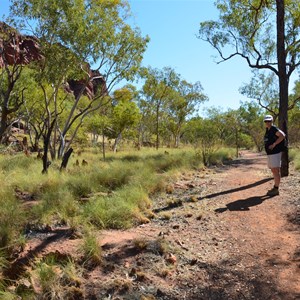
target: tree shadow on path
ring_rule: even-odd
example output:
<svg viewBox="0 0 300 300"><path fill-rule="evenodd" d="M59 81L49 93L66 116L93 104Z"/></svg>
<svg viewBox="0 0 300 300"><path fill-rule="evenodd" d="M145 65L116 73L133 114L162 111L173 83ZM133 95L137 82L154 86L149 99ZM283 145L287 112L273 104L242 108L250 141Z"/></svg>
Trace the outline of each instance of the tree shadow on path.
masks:
<svg viewBox="0 0 300 300"><path fill-rule="evenodd" d="M206 195L202 197L198 198L198 200L209 199L224 195L229 194L231 194L237 192L255 187L256 187L265 183L269 181L273 180L273 178L267 178L244 186L237 187L239 188L235 188L228 190L222 191L208 195Z"/></svg>
<svg viewBox="0 0 300 300"><path fill-rule="evenodd" d="M222 213L228 210L231 211L249 211L250 209L250 207L256 206L261 204L266 200L270 198L272 198L272 196L264 195L262 196L257 196L251 197L244 199L242 199L226 204L226 207L215 209L215 212L220 213Z"/></svg>
<svg viewBox="0 0 300 300"><path fill-rule="evenodd" d="M211 199L216 197L221 196L228 194L230 194L244 190L259 186L269 181L273 180L273 178L268 178L243 186L237 187L239 188L235 188L228 190L222 191L215 193L203 196L204 197L199 197L198 200ZM154 213L158 213L164 211L168 211L173 209L179 206L182 206L182 202L180 202L180 204L175 206L171 206L169 205L165 207L163 207L157 208L153 210ZM256 198L258 197L253 197Z"/></svg>

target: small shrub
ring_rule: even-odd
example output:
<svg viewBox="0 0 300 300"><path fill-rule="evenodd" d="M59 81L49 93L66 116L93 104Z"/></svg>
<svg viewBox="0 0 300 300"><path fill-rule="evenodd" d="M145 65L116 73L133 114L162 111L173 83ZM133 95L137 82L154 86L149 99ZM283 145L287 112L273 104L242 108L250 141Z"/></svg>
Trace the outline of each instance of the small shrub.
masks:
<svg viewBox="0 0 300 300"><path fill-rule="evenodd" d="M141 188L129 185L115 192L111 197L104 197L96 198L92 201L86 204L84 208L84 218L94 225L99 228L112 228L117 229L128 228L144 219L143 212L149 208L151 203L146 193Z"/></svg>
<svg viewBox="0 0 300 300"><path fill-rule="evenodd" d="M34 269L33 273L35 276L35 280L38 282L42 289L43 294L53 295L60 296L63 292L59 283L60 278L61 274L61 270L60 267L53 262L41 262L37 264L35 270Z"/></svg>
<svg viewBox="0 0 300 300"><path fill-rule="evenodd" d="M0 291L0 299L3 300L19 300L19 297L16 295L10 292L6 291Z"/></svg>
<svg viewBox="0 0 300 300"><path fill-rule="evenodd" d="M8 262L5 254L3 251L0 251L0 290L3 290L4 288L4 279L2 275L3 270L8 266Z"/></svg>
<svg viewBox="0 0 300 300"><path fill-rule="evenodd" d="M79 210L79 205L72 195L67 189L66 187L62 186L57 189L52 190L48 190L47 192L42 195L41 200L39 204L33 207L32 212L33 217L40 222L45 223L50 223L54 221L59 222L65 223L72 224L74 219L76 219L77 215L80 211Z"/></svg>
<svg viewBox="0 0 300 300"><path fill-rule="evenodd" d="M99 170L99 168L93 170L93 176L92 180L93 180L95 184L114 190L123 186L129 183L132 175L134 175L135 171L135 167L129 162L116 161L107 166L106 167Z"/></svg>
<svg viewBox="0 0 300 300"><path fill-rule="evenodd" d="M35 160L31 157L27 157L23 153L12 156L5 156L5 158L0 160L0 169L7 172L10 171L18 169L27 170L30 168L34 161Z"/></svg>
<svg viewBox="0 0 300 300"><path fill-rule="evenodd" d="M85 173L76 174L75 176L69 177L69 178L66 183L67 187L74 196L76 198L88 197L88 195L92 193L95 185L94 183L93 176L95 174L83 172Z"/></svg>
<svg viewBox="0 0 300 300"><path fill-rule="evenodd" d="M110 283L109 288L115 291L117 291L122 294L123 293L127 292L132 289L133 286L132 281L133 280L129 279L128 279L119 278L115 279Z"/></svg>
<svg viewBox="0 0 300 300"><path fill-rule="evenodd" d="M209 159L208 158L209 165L218 165L223 163L226 161L232 160L235 156L235 149L231 148L221 148L210 154Z"/></svg>
<svg viewBox="0 0 300 300"><path fill-rule="evenodd" d="M147 247L148 251L149 251L155 254L163 255L170 251L171 247L169 242L166 239L162 238L158 238L153 241L149 242L148 249Z"/></svg>

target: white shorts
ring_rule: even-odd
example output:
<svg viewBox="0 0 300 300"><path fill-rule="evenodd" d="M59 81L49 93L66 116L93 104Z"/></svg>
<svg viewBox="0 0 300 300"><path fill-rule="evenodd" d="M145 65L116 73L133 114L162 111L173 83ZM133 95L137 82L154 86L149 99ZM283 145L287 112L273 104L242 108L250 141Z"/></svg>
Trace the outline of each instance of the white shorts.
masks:
<svg viewBox="0 0 300 300"><path fill-rule="evenodd" d="M276 153L278 154L267 155L268 161L268 166L270 169L273 168L280 168L281 166L281 153Z"/></svg>

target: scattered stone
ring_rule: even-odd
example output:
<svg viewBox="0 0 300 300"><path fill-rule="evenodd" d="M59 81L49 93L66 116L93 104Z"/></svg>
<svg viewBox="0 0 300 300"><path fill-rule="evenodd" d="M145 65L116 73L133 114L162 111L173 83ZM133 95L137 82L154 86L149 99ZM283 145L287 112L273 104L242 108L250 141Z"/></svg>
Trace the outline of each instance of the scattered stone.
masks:
<svg viewBox="0 0 300 300"><path fill-rule="evenodd" d="M177 261L177 259L175 255L171 253L168 253L165 258L167 262L171 264L175 264Z"/></svg>

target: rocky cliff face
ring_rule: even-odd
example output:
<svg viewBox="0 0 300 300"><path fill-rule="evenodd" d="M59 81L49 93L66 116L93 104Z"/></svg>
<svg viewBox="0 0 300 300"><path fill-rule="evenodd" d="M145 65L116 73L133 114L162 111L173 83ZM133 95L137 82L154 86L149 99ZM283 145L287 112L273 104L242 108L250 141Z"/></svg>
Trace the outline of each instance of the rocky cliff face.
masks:
<svg viewBox="0 0 300 300"><path fill-rule="evenodd" d="M15 30L4 22L0 22L0 69L7 65L11 66L14 65L24 65L28 64L33 61L42 60L42 54L38 42L36 38L32 36L22 35Z"/></svg>
<svg viewBox="0 0 300 300"><path fill-rule="evenodd" d="M96 95L100 93L101 94L106 94L107 90L106 83L103 77L100 73L99 71L92 70L90 69L88 73L89 73L89 78L93 79L89 81L83 80L68 80L68 83L66 89L69 92L73 92L73 93L76 99L77 98L85 86L84 93L87 97L91 99Z"/></svg>
<svg viewBox="0 0 300 300"><path fill-rule="evenodd" d="M24 35L21 34L16 30L4 22L0 22L0 68L4 68L5 66L26 65L34 61L39 61L43 59L42 49L40 47L38 39L32 36ZM91 100L100 90L103 94L107 92L106 83L102 75L97 71L91 70L88 65L88 73L91 80L87 81L85 80L69 80L66 89L66 91L74 93L75 98L79 95L82 89L84 88L83 94L87 95Z"/></svg>

